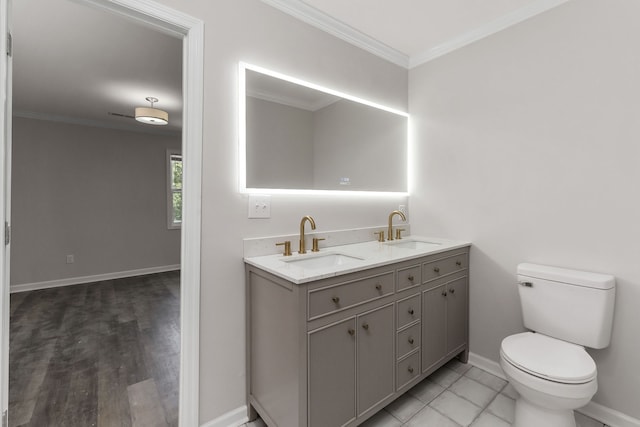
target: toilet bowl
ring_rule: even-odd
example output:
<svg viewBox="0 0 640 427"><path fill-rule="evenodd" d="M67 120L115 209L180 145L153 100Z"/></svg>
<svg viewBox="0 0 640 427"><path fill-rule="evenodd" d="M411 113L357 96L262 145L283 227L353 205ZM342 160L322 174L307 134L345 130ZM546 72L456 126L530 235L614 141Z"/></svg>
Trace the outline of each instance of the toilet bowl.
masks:
<svg viewBox="0 0 640 427"><path fill-rule="evenodd" d="M532 332L523 332L503 338L500 350L500 364L508 380L520 395L516 401L514 427L576 427L573 410L586 405L597 391L597 366L584 347L599 349L607 347L610 343L615 299L615 278L611 275L587 272L534 264L524 263L517 266L517 281L524 326Z"/></svg>
<svg viewBox="0 0 640 427"><path fill-rule="evenodd" d="M597 390L597 373L595 363L582 347L540 334L526 332L506 337L502 343L500 353L500 364L508 380L520 395L516 402L516 410L514 427L576 427L573 410L588 404Z"/></svg>

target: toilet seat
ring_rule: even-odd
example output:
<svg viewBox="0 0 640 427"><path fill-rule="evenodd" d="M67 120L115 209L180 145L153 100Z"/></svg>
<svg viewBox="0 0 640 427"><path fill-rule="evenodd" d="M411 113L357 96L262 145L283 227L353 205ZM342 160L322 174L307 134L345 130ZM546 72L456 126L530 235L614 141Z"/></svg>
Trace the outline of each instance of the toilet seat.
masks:
<svg viewBox="0 0 640 427"><path fill-rule="evenodd" d="M502 341L501 354L506 361L518 369L536 377L553 382L567 384L583 384L594 380L598 374L595 363L583 347L537 333L528 332L508 336Z"/></svg>

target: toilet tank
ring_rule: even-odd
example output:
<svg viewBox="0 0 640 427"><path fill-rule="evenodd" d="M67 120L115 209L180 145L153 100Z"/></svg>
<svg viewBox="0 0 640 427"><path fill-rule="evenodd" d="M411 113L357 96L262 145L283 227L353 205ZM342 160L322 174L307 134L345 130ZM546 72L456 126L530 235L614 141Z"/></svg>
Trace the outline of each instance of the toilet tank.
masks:
<svg viewBox="0 0 640 427"><path fill-rule="evenodd" d="M592 348L605 348L610 344L615 296L615 276L527 263L522 263L517 266L518 285L525 327L536 332L559 339Z"/></svg>

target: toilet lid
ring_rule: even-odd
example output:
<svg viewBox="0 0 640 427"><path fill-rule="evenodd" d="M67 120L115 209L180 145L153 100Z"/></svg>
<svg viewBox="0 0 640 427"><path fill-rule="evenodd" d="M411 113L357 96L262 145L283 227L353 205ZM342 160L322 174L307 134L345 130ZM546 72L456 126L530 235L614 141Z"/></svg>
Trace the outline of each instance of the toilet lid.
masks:
<svg viewBox="0 0 640 427"><path fill-rule="evenodd" d="M502 342L501 351L505 359L514 366L535 376L552 381L563 383L584 383L593 380L597 374L595 362L581 346L563 341L537 333L526 332L507 337Z"/></svg>

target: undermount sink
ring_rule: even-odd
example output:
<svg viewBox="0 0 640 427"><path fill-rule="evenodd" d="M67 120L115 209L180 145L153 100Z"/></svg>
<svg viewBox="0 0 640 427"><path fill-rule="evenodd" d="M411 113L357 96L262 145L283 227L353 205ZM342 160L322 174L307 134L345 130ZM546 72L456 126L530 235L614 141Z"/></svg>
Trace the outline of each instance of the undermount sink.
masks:
<svg viewBox="0 0 640 427"><path fill-rule="evenodd" d="M307 269L319 269L340 266L354 262L362 261L362 258L352 256L343 254L330 253L327 254L287 260L283 260L283 262L299 267Z"/></svg>
<svg viewBox="0 0 640 427"><path fill-rule="evenodd" d="M396 247L403 248L418 250L424 250L433 248L441 245L441 243L432 242L416 240L403 240L401 241L397 241L387 242L386 244Z"/></svg>

